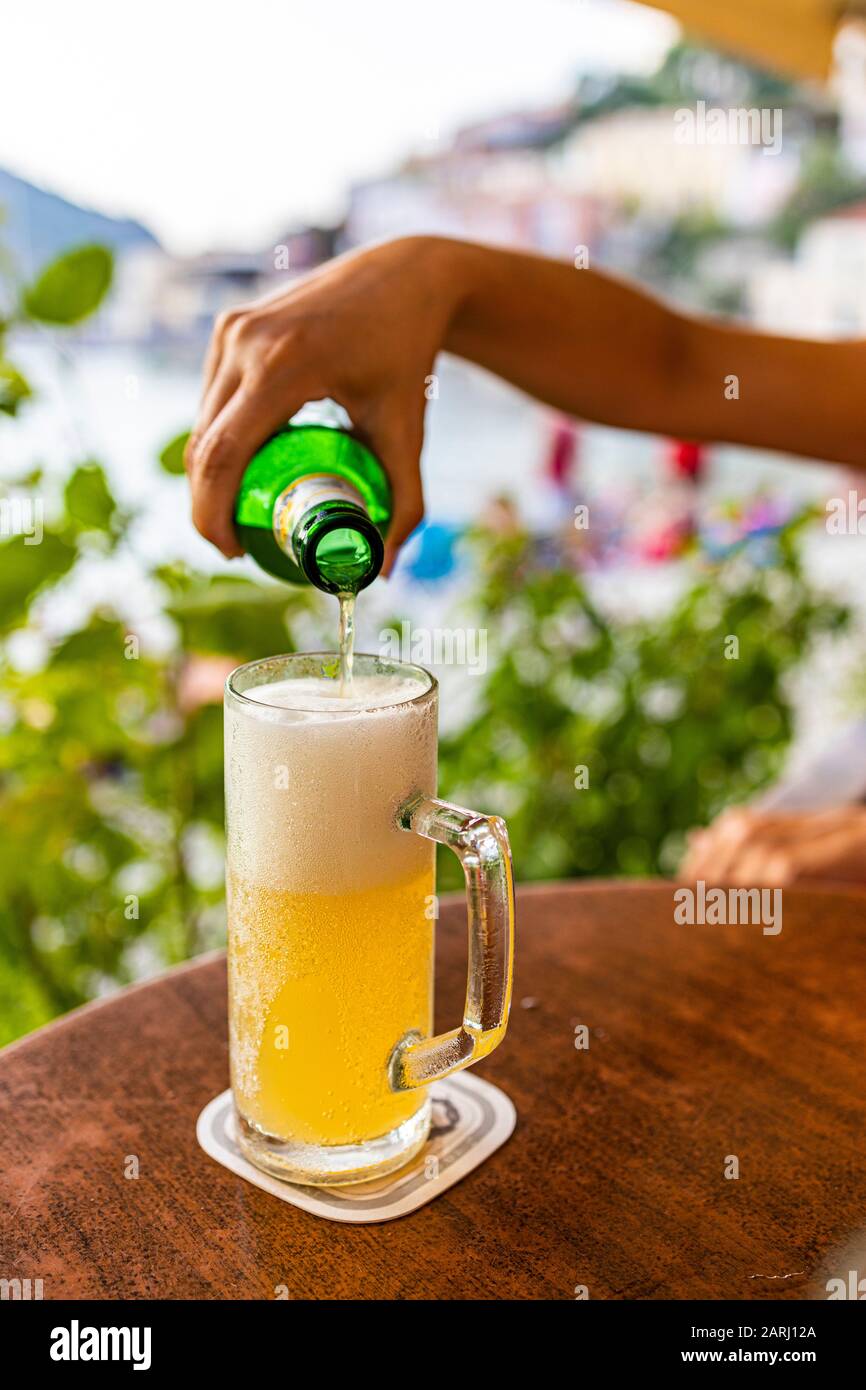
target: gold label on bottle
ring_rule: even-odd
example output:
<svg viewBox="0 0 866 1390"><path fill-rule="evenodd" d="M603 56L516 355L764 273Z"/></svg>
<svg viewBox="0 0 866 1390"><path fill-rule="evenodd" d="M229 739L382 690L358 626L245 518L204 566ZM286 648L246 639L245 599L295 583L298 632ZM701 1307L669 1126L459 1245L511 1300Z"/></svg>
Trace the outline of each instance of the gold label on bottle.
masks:
<svg viewBox="0 0 866 1390"><path fill-rule="evenodd" d="M274 533L278 543L284 551L290 551L293 534L301 520L310 510L332 501L348 502L367 512L363 497L349 481L339 475L322 473L304 475L288 486L278 498L274 508Z"/></svg>

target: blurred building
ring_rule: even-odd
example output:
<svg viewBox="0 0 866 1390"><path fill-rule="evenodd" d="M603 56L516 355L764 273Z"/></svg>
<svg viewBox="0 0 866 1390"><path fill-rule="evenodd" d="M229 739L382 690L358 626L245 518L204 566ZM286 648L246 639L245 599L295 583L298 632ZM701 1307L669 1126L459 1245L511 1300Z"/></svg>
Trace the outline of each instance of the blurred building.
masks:
<svg viewBox="0 0 866 1390"><path fill-rule="evenodd" d="M555 150L574 123L575 112L569 104L535 111L512 113L460 129L447 147L415 157L391 175L352 186L341 244L353 246L388 235L404 235L422 232L481 240L494 244L530 247L556 255L573 255L575 246L591 244L597 235L601 204L592 194L577 199L553 177Z"/></svg>
<svg viewBox="0 0 866 1390"><path fill-rule="evenodd" d="M287 276L303 274L333 257L336 252L338 228L301 224L293 227L279 236L273 246L266 254L266 268L269 274L282 280Z"/></svg>
<svg viewBox="0 0 866 1390"><path fill-rule="evenodd" d="M258 297L286 278L274 268L274 253L214 252L178 258L160 250L141 247L118 257L113 288L105 308L94 322L90 333L121 341L141 341L156 343L199 338L208 334L217 314Z"/></svg>
<svg viewBox="0 0 866 1390"><path fill-rule="evenodd" d="M209 254L189 257L174 257L164 251L134 250L118 257L113 288L105 307L93 324L92 331L116 340L156 342L198 336L210 328L216 314L247 297L252 297L264 276L262 258L238 254Z"/></svg>
<svg viewBox="0 0 866 1390"><path fill-rule="evenodd" d="M272 246L261 252L220 251L185 257L175 257L155 246L137 247L117 257L114 285L106 307L88 327L88 335L122 341L169 342L206 337L219 313L273 292L334 255L336 231L327 228L300 226L285 232Z"/></svg>
<svg viewBox="0 0 866 1390"><path fill-rule="evenodd" d="M740 312L745 298L761 319L795 331L843 331L861 323L860 294L844 299L856 274L860 226L841 230L815 225L794 262L782 260L766 241L767 229L799 184L803 151L828 115L807 95L786 98L777 149L754 142L754 130L722 141L678 138L678 118L692 109L658 105L655 99L601 109L598 101L616 98L615 87L593 94L585 82L572 102L507 113L460 128L449 141L417 153L391 173L356 183L349 191L345 220L339 227L293 226L261 253L222 252L174 259L154 246L135 247L120 258L115 293L98 323L99 331L118 338L156 341L203 337L220 311L279 288L343 250L389 237L419 233L437 234L535 250L580 264L601 264L674 292L683 303ZM848 137L856 145L858 124L851 116ZM744 93L744 116L752 110Z"/></svg>
<svg viewBox="0 0 866 1390"><path fill-rule="evenodd" d="M866 335L866 202L859 202L817 220L808 227L801 238L794 258L780 258L763 265L750 279L749 296L752 313L757 323L771 331L796 336L833 337Z"/></svg>
<svg viewBox="0 0 866 1390"><path fill-rule="evenodd" d="M682 143L677 140L677 111L671 107L640 107L616 111L577 126L564 143L555 164L554 175L559 186L577 196L592 196L606 204L637 209L648 218L668 221L698 210L737 225L762 223L777 210L795 184L799 168L799 140L783 141L779 154L766 153L759 145L733 142L720 144Z"/></svg>
<svg viewBox="0 0 866 1390"><path fill-rule="evenodd" d="M608 264L639 273L642 262L672 223L697 212L732 227L747 229L765 224L787 200L799 177L802 139L810 124L797 112L784 114L788 123L779 153L749 143L677 143L675 107L637 106L583 119L578 105L567 106L510 115L462 129L447 147L413 159L390 175L354 185L340 244L354 246L386 236L427 232L524 247L565 258L584 247Z"/></svg>

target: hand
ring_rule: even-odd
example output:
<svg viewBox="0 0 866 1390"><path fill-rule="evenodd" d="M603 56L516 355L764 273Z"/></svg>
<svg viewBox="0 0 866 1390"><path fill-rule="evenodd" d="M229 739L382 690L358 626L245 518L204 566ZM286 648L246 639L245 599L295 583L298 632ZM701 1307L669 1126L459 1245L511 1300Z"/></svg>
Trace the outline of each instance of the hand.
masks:
<svg viewBox="0 0 866 1390"><path fill-rule="evenodd" d="M423 500L419 461L423 438L425 385L460 295L448 241L415 236L338 258L281 293L220 316L215 326L205 363L203 398L185 460L191 483L194 525L228 557L242 554L232 522L234 500L242 473L257 448L308 401L331 397L346 409L358 433L382 462L393 486L394 509L382 572L388 573L400 545L423 518Z"/></svg>
<svg viewBox="0 0 866 1390"><path fill-rule="evenodd" d="M743 808L729 809L706 829L692 832L687 852L677 876L680 881L692 883L700 879L713 885L728 884L739 887L782 887L812 879L866 881L866 808L855 806L813 813L769 813Z"/></svg>

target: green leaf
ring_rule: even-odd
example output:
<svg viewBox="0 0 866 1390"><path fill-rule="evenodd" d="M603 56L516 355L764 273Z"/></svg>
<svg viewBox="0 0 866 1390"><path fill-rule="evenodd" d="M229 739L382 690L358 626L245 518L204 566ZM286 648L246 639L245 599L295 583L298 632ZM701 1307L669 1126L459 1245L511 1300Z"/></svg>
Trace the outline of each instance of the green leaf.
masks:
<svg viewBox="0 0 866 1390"><path fill-rule="evenodd" d="M88 626L72 633L58 644L51 655L51 666L59 666L80 663L85 668L107 670L123 656L126 633L122 623L96 613Z"/></svg>
<svg viewBox="0 0 866 1390"><path fill-rule="evenodd" d="M238 576L227 576L198 582L191 591L177 594L166 606L165 610L177 624L184 650L227 655L240 662L264 651L291 651L291 638L287 628L287 616L308 608L310 596L302 590L289 592L289 586L255 584Z"/></svg>
<svg viewBox="0 0 866 1390"><path fill-rule="evenodd" d="M107 248L97 245L88 245L68 252L51 263L43 270L34 284L24 292L23 309L31 318L47 323L70 325L78 322L94 312L102 301L111 283L113 270L113 255Z"/></svg>
<svg viewBox="0 0 866 1390"><path fill-rule="evenodd" d="M37 531L30 535L16 535L0 544L0 631L17 626L26 619L28 605L32 597L43 587L54 582L71 569L77 554L75 547L53 533L45 532L39 539Z"/></svg>
<svg viewBox="0 0 866 1390"><path fill-rule="evenodd" d="M32 391L28 382L10 362L0 361L0 412L14 417L21 402L32 395Z"/></svg>
<svg viewBox="0 0 866 1390"><path fill-rule="evenodd" d="M191 433L187 431L179 434L168 443L164 447L159 455L159 462L164 471L173 475L181 475L185 473L184 462L184 452Z"/></svg>
<svg viewBox="0 0 866 1390"><path fill-rule="evenodd" d="M95 530L111 532L117 509L115 501L109 489L103 469L98 464L87 464L78 467L68 480L64 494L65 505L70 518L81 530Z"/></svg>
<svg viewBox="0 0 866 1390"><path fill-rule="evenodd" d="M21 959L21 953L16 948L16 932L11 920L11 913L3 909L0 913L0 1046L49 1021L57 1011L55 1002L47 993L42 983Z"/></svg>

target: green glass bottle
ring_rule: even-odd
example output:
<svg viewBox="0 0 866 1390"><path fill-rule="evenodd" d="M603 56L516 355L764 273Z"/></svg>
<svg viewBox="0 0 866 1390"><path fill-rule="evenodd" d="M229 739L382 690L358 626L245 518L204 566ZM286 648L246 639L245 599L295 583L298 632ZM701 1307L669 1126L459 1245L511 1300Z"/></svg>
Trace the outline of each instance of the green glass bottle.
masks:
<svg viewBox="0 0 866 1390"><path fill-rule="evenodd" d="M384 551L383 539L391 518L391 489L386 473L374 454L344 429L322 424L297 424L280 429L257 451L244 472L235 504L235 527L242 546L268 574L293 583L310 583L329 593L356 593L374 581L381 567Z"/></svg>

